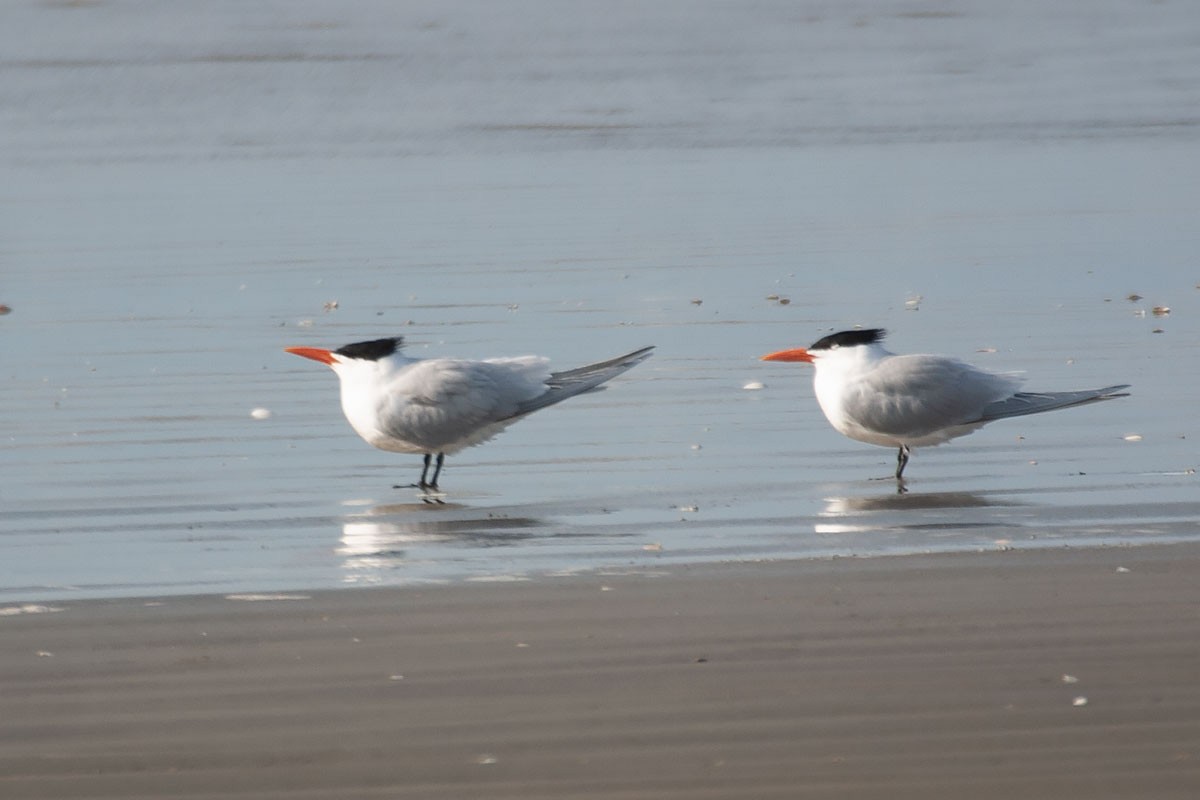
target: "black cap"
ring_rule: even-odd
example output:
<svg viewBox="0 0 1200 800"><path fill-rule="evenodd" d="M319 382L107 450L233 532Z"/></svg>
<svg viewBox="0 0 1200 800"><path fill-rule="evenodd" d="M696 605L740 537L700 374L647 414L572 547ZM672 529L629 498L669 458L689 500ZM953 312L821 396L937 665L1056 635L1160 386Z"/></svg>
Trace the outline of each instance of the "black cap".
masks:
<svg viewBox="0 0 1200 800"><path fill-rule="evenodd" d="M350 358L365 360L379 360L393 355L402 346L402 337L392 337L355 343L344 346L335 351L336 354Z"/></svg>
<svg viewBox="0 0 1200 800"><path fill-rule="evenodd" d="M808 350L827 350L842 347L873 344L881 341L886 333L884 329L875 328L871 329L859 329L843 331L823 337L809 347Z"/></svg>

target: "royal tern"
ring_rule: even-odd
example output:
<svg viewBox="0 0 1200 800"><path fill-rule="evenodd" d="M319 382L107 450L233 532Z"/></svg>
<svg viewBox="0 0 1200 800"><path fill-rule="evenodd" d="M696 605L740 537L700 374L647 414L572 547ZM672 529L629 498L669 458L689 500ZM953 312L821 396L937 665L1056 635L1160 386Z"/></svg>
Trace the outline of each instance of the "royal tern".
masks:
<svg viewBox="0 0 1200 800"><path fill-rule="evenodd" d="M550 372L548 358L533 356L471 360L443 358L427 359L408 358L401 351L401 336L349 344L334 351L309 347L287 347L285 351L329 365L339 377L341 402L345 416L359 436L378 449L395 452L424 454L424 467L417 487L436 490L445 456L488 440L527 414L597 387L650 357L652 346L609 360L561 372ZM431 479L426 480L434 453L437 462Z"/></svg>
<svg viewBox="0 0 1200 800"><path fill-rule="evenodd" d="M1100 389L1065 392L1018 392L1021 381L1015 377L987 372L956 359L934 355L895 355L880 344L885 333L881 328L844 331L826 336L807 348L785 350L762 356L762 360L811 363L814 367L814 387L817 400L830 424L845 436L863 442L898 449L896 479L901 481L911 448L936 445L973 432L991 421L1082 405L1129 395L1120 391L1129 385L1117 385Z"/></svg>

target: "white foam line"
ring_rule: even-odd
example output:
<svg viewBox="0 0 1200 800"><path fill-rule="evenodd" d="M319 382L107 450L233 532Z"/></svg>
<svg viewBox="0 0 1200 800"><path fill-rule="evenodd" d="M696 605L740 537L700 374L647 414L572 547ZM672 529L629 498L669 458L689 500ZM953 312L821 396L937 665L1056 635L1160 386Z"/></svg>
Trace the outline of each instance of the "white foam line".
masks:
<svg viewBox="0 0 1200 800"><path fill-rule="evenodd" d="M31 604L16 606L0 607L0 617L14 616L28 614L54 613L64 611L65 608Z"/></svg>

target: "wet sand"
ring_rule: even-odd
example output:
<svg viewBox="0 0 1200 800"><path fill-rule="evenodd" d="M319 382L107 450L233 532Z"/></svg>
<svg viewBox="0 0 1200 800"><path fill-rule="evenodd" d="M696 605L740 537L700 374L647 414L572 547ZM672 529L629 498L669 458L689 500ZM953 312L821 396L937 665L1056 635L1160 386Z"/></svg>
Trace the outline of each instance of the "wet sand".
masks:
<svg viewBox="0 0 1200 800"><path fill-rule="evenodd" d="M60 611L0 615L0 795L11 798L128 797L731 798L768 797L1191 798L1200 784L1200 547L1176 546L724 565L537 581L314 593L258 602L214 597L60 602Z"/></svg>

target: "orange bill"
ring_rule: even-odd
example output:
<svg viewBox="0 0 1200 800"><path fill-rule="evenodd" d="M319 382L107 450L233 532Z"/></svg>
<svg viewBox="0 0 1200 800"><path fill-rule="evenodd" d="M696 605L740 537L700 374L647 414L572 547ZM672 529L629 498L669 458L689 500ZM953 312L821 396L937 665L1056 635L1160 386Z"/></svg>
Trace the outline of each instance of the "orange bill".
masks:
<svg viewBox="0 0 1200 800"><path fill-rule="evenodd" d="M287 347L284 351L326 364L331 366L335 361L334 355L330 350L308 347Z"/></svg>
<svg viewBox="0 0 1200 800"><path fill-rule="evenodd" d="M760 360L767 361L800 362L813 363L814 357L804 348L793 349L778 351L762 356Z"/></svg>

